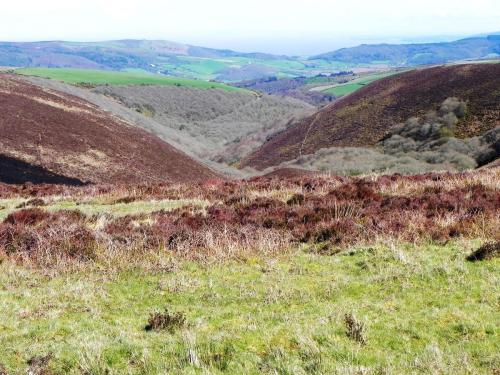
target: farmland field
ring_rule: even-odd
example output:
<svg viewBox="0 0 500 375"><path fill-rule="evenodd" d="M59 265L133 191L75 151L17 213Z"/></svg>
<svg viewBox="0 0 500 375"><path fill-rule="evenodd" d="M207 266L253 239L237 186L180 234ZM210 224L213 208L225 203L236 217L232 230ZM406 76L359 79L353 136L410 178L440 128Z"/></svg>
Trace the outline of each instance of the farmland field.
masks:
<svg viewBox="0 0 500 375"><path fill-rule="evenodd" d="M230 86L222 83L174 77L144 73L132 72L119 72L95 70L77 69L62 69L40 68L23 68L15 71L20 74L48 78L74 84L105 85L105 84L114 85L156 85L179 86L192 87L204 89L212 89L216 88L231 91L242 91L242 89Z"/></svg>
<svg viewBox="0 0 500 375"><path fill-rule="evenodd" d="M380 79L397 74L401 73L401 71L391 71L389 72L379 73L366 75L356 79L344 84L340 84L322 91L335 96L338 97L350 94L371 83Z"/></svg>
<svg viewBox="0 0 500 375"><path fill-rule="evenodd" d="M174 59L165 58L165 62L161 62L157 65L168 73L179 76L209 80L211 79L231 82L235 80L226 76L226 71L235 69L241 71L250 67L262 69L263 75L254 77L242 77L242 80L269 76L284 77L314 76L318 74L356 68L356 65L318 60L312 62L305 59L293 59L253 58L237 56L232 56L217 58L209 58L189 56L179 56Z"/></svg>
<svg viewBox="0 0 500 375"><path fill-rule="evenodd" d="M196 185L90 186L84 187L0 185L0 204L4 211L0 231L0 367L10 374L165 374L492 374L500 367L499 347L498 276L500 269L498 234L498 169L466 173L350 178L319 176L284 179L256 178L250 181L212 181Z"/></svg>

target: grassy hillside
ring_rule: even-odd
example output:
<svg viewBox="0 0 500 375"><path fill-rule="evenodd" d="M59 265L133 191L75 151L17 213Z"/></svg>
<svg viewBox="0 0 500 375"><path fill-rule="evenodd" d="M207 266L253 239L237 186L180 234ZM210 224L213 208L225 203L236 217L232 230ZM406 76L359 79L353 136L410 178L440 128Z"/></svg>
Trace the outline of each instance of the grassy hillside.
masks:
<svg viewBox="0 0 500 375"><path fill-rule="evenodd" d="M188 263L172 263L176 270L168 273L133 270L107 274L93 267L82 271L49 278L38 272L8 263L0 264L0 281L9 288L3 292L0 313L2 324L0 358L9 371L28 369L26 361L36 356L52 355L46 366L57 373L106 373L155 374L173 371L179 374L206 372L221 374L247 373L318 374L376 372L428 374L490 374L498 365L498 326L495 317L496 288L492 288L500 268L498 260L487 264L469 264L464 258L479 242L461 242L444 245L405 246L399 245L358 248L354 256L329 257L301 253L275 260L261 258L209 267ZM166 308L185 317L186 323L173 331L149 332L145 330L150 315ZM345 319L352 314L363 327L364 345L349 337Z"/></svg>
<svg viewBox="0 0 500 375"><path fill-rule="evenodd" d="M371 83L382 78L401 73L398 71L391 71L387 72L372 74L365 75L344 84L340 84L325 90L322 92L329 94L339 97L350 94Z"/></svg>
<svg viewBox="0 0 500 375"><path fill-rule="evenodd" d="M392 66L406 66L428 64L437 64L460 60L473 59L481 59L496 58L500 57L500 35L492 35L484 37L469 38L451 42L435 43L405 44L390 44L362 45L350 48L345 48L311 58L355 64L373 64L382 62Z"/></svg>
<svg viewBox="0 0 500 375"><path fill-rule="evenodd" d="M201 80L195 80L176 77L169 77L161 75L135 72L119 72L96 70L78 69L24 68L22 69L17 69L16 73L27 75L53 79L73 84L104 85L156 85L192 87L204 89L221 89L229 91L244 91L243 89L216 82L209 82Z"/></svg>
<svg viewBox="0 0 500 375"><path fill-rule="evenodd" d="M322 176L233 182L215 181L199 185L97 186L79 188L35 186L15 187L0 184L0 300L0 369L10 374L109 374L116 373L143 374L175 373L254 374L492 374L500 366L498 304L499 245L494 245L498 227L499 169L457 175L443 174L352 179ZM480 247L491 250L480 261L470 262L466 258Z"/></svg>
<svg viewBox="0 0 500 375"><path fill-rule="evenodd" d="M82 68L86 69L119 71L134 70L159 74L206 80L237 81L273 76L286 77L308 76L345 69L347 64L323 60L309 61L305 58L300 58L259 53L243 53L227 50L219 50L193 46L165 41L131 40L120 40L104 42L80 43L59 41L26 43L18 43L0 42L0 66L31 67Z"/></svg>
<svg viewBox="0 0 500 375"><path fill-rule="evenodd" d="M199 47L173 42L157 40L123 40L89 43L56 41L25 43L0 42L0 66L76 68L121 71L132 69L173 76L229 82L233 82L270 77L311 77L315 75L369 67L412 66L424 64L434 64L467 59L494 58L500 56L499 37L494 35L483 38L471 38L449 43L386 45L363 45L356 47L343 49L311 58L301 57L280 56L262 53L242 53L229 50L222 50Z"/></svg>

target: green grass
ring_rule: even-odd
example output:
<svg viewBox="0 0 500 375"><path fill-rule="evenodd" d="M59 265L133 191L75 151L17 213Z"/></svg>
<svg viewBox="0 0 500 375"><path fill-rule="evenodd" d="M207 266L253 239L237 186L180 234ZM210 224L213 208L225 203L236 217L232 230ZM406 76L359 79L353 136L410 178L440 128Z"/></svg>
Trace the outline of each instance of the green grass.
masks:
<svg viewBox="0 0 500 375"><path fill-rule="evenodd" d="M340 84L325 90L323 92L333 95L338 97L350 94L371 83L383 78L397 74L402 73L399 71L392 71L388 72L380 73L366 75L356 79L344 84Z"/></svg>
<svg viewBox="0 0 500 375"><path fill-rule="evenodd" d="M26 201L26 199L14 198L16 199L0 199L0 221L4 221L2 220L9 215L11 212L15 211L19 205Z"/></svg>
<svg viewBox="0 0 500 375"><path fill-rule="evenodd" d="M221 61L214 59L191 57L188 56L184 57L179 57L177 61L182 61L182 64L164 64L165 69L175 71L177 74L188 77L195 77L207 80L214 79L216 78L219 72L225 69L233 63L231 62Z"/></svg>
<svg viewBox="0 0 500 375"><path fill-rule="evenodd" d="M193 87L203 89L211 89L213 88L231 91L247 91L242 89L221 83L167 76L136 72L122 72L95 70L77 69L26 68L16 70L17 73L25 75L36 76L57 80L72 84L79 84L102 85L106 84L113 85L160 85Z"/></svg>
<svg viewBox="0 0 500 375"><path fill-rule="evenodd" d="M352 83L348 83L346 84L342 84L326 90L323 92L333 95L337 97L339 97L350 94L358 90L364 86L365 85Z"/></svg>
<svg viewBox="0 0 500 375"><path fill-rule="evenodd" d="M490 374L500 367L499 313L498 306L500 260L468 263L463 258L478 243L465 241L446 245L400 246L380 246L334 256L320 256L301 252L277 259L255 259L218 265L173 262L168 271L148 272L136 269L106 273L99 265L89 266L84 271L47 276L43 272L24 268L7 261L0 264L0 359L10 374L26 374L28 358L52 353L51 370L61 374L224 374ZM188 324L174 332L146 332L144 328L150 313L165 309L185 314ZM344 316L353 313L365 326L366 345L362 345L347 337Z"/></svg>
<svg viewBox="0 0 500 375"><path fill-rule="evenodd" d="M206 206L208 202L197 200L189 200L185 199L175 200L137 201L126 203L118 203L110 201L101 200L79 201L62 199L50 202L45 206L39 208L50 211L69 210L77 210L89 216L105 213L115 216L120 216L140 214L147 214L162 210L170 210L191 205L202 207ZM22 199L13 199L11 200L0 200L0 221L4 219L11 213L21 209L19 206L28 200Z"/></svg>
<svg viewBox="0 0 500 375"><path fill-rule="evenodd" d="M264 60L259 62L263 64L270 67L285 71L292 70L304 70L306 66L302 63L298 61L288 60Z"/></svg>

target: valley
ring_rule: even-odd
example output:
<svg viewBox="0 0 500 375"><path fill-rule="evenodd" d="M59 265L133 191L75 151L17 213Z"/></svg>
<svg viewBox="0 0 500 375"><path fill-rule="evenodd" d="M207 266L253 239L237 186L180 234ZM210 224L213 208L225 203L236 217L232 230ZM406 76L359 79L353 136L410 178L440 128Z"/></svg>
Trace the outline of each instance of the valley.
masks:
<svg viewBox="0 0 500 375"><path fill-rule="evenodd" d="M103 42L0 42L0 71L0 375L221 374L450 374L498 374L500 367L498 298L500 262L500 73L496 33L442 43L361 45L315 56L295 57L200 47L170 41L129 39Z"/></svg>

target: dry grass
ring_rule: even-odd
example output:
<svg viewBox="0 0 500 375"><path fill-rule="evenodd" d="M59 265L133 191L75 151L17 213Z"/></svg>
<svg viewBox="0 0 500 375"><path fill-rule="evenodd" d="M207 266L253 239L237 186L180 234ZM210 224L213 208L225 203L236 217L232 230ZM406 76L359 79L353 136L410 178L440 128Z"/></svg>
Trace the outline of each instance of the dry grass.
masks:
<svg viewBox="0 0 500 375"><path fill-rule="evenodd" d="M498 237L500 198L500 174L496 169L458 174L434 174L415 176L368 176L360 178L325 176L306 177L284 180L258 177L247 181L211 181L200 185L89 186L78 188L55 186L0 186L0 214L5 220L0 226L0 251L3 256L23 263L46 268L71 269L91 262L116 269L124 269L134 264L147 269L166 269L173 259L195 260L204 263L219 263L231 260L244 260L256 256L271 257L293 251L304 246L319 254L335 254L350 247L362 244L369 245L391 241L421 243L431 241L442 243L458 238L493 239Z"/></svg>

